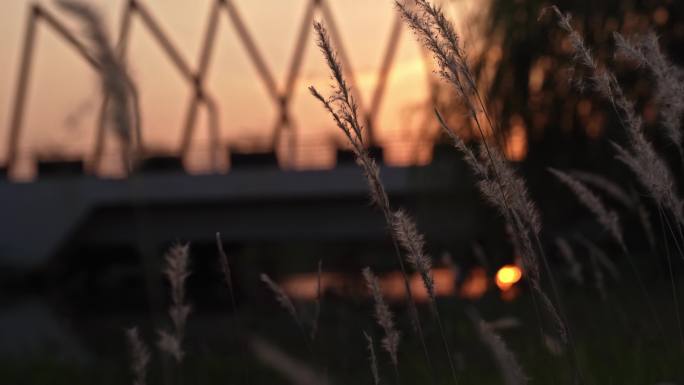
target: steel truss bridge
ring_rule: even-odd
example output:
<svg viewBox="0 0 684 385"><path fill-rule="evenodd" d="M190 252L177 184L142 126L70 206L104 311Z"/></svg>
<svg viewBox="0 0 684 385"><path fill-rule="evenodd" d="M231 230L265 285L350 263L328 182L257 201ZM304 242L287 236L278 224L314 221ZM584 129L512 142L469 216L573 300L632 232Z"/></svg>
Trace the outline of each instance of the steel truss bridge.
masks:
<svg viewBox="0 0 684 385"><path fill-rule="evenodd" d="M121 61L125 62L131 37L131 29L135 19L140 22L193 93L185 108L185 116L182 123L180 144L175 152L181 160L188 154L195 129L199 110L205 107L209 117L210 143L218 147L220 128L216 99L204 86L213 54L216 49L217 28L222 14L227 17L277 112L272 129L271 147L276 149L284 137L283 133L287 131L289 149L296 147L296 119L291 115L290 107L294 90L301 72L302 60L306 50L313 45L309 40L313 20L317 16L324 21L335 45L365 122L369 144L374 145L376 121L387 85L388 76L393 66L401 34L404 27L398 13L394 16L390 32L378 70L376 84L369 101L365 101L359 93L352 64L344 44L334 15L327 0L309 0L306 4L285 78L277 80L233 0L212 0L196 68L192 67L156 17L141 0L126 0L119 26L119 32L116 49ZM7 159L6 164L7 173L11 174L17 161L23 126L25 106L35 48L36 32L39 25L43 24L72 47L77 55L96 71L100 71L100 64L80 37L66 26L59 17L40 5L33 4L26 25L17 85L10 118L6 148ZM106 109L110 99L105 95L100 106L95 143L89 158L93 160L90 170L97 170L103 156L103 149L108 136L106 132ZM280 159L280 166L287 168L288 161ZM141 148L145 148L144 143L139 143Z"/></svg>
<svg viewBox="0 0 684 385"><path fill-rule="evenodd" d="M78 168L64 173L64 166L39 165L38 178L30 183L15 183L7 179L0 181L0 210L6 218L0 223L0 264L28 267L39 265L61 251L85 245L137 244L143 228L145 242L159 244L176 239L210 239L216 231L221 231L226 241L261 241L291 239L340 240L385 239L385 227L380 216L367 206L366 186L358 169L338 156L338 167L324 171L287 171L287 163L257 154L244 156L241 168L236 161L228 174L188 175L180 166L172 169L154 168L119 180L101 179ZM200 108L207 108L214 143L218 143L219 130L215 98L205 88L206 77L216 45L217 27L222 14L228 18L278 112L273 127L272 145L275 150L285 131L296 132L295 121L290 112L290 103L309 41L312 22L317 15L327 24L352 88L357 90L353 68L327 0L310 0L306 5L285 78L278 82L233 0L214 0L211 4L196 69L192 67L142 0L126 0L116 47L122 61L126 59L132 22L139 20L193 92L185 111L178 160L188 153ZM434 162L429 166L396 168L383 166L382 174L390 194L406 206L414 209L419 222L428 217L424 227L428 235L452 241L456 234L465 239L478 230L473 226L474 206L464 209L457 202L469 191L461 177L464 170L452 158L447 162ZM9 123L6 170L10 175L16 166L25 107L38 26L43 24L69 44L79 56L95 70L100 71L100 65L83 41L52 13L36 3L31 8L27 21L14 104ZM378 71L378 81L369 101L356 94L371 144L375 138L374 128L403 27L398 14L391 25L391 30ZM101 160L106 136L106 111L108 99L105 95L100 108L95 145L92 150L93 170Z"/></svg>

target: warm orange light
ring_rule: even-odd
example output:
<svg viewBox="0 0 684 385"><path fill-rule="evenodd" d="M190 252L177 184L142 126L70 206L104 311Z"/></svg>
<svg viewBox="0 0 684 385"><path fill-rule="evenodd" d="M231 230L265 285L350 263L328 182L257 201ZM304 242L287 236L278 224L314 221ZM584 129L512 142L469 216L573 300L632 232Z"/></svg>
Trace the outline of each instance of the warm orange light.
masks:
<svg viewBox="0 0 684 385"><path fill-rule="evenodd" d="M471 300L476 300L482 297L486 293L488 286L488 280L486 270L481 267L475 267L470 272L468 276L461 285L460 296L463 298Z"/></svg>
<svg viewBox="0 0 684 385"><path fill-rule="evenodd" d="M320 277L321 289L322 293L331 292L343 296L358 295L360 289L364 295L368 295L365 284L360 281L358 275L332 272L322 272ZM304 273L292 275L279 282L288 296L298 300L313 301L318 297L318 273ZM391 302L398 302L406 299L406 290L403 275L398 271L384 273L379 276L381 290L385 299ZM456 295L455 285L457 274L453 268L434 268L432 272L435 288L435 294L440 297L447 297ZM419 274L415 273L409 276L409 283L415 301L426 302L430 299Z"/></svg>
<svg viewBox="0 0 684 385"><path fill-rule="evenodd" d="M510 130L506 139L505 148L505 155L509 160L516 161L522 161L526 157L528 149L527 142L527 129L524 120L518 115L514 115L511 119L511 125Z"/></svg>
<svg viewBox="0 0 684 385"><path fill-rule="evenodd" d="M505 265L498 270L496 274L495 281L497 286L503 291L505 291L509 289L522 278L522 271L518 266L514 265Z"/></svg>

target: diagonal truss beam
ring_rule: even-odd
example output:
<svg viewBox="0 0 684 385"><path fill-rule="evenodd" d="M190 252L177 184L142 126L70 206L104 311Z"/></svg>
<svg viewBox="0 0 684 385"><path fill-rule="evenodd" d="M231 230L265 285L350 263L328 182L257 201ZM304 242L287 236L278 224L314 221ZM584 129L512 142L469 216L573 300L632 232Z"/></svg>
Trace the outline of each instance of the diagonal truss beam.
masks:
<svg viewBox="0 0 684 385"><path fill-rule="evenodd" d="M18 79L8 132L9 136L7 144L7 156L6 165L8 172L11 172L17 159L19 142L23 120L33 58L38 22L41 20L68 43L85 62L96 70L101 70L98 62L90 53L84 44L60 22L38 4L31 6L27 22L19 68Z"/></svg>

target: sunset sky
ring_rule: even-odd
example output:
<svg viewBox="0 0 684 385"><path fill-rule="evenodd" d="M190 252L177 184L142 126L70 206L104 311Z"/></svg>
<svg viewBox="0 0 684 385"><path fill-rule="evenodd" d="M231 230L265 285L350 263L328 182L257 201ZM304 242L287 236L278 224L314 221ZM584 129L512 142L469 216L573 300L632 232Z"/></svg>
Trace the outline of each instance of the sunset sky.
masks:
<svg viewBox="0 0 684 385"><path fill-rule="evenodd" d="M38 31L20 148L19 168L30 175L34 157L76 157L92 151L97 113L101 98L97 75L49 28L43 23ZM218 37L205 87L219 102L222 144L241 145L254 148L265 145L276 117L276 110L225 13L220 18ZM134 18L128 64L141 95L144 142L158 151L172 151L180 142L181 127L191 89L172 66L139 19ZM379 117L379 140L386 145L388 160L402 163L411 162L415 155L408 144L415 141L426 104L428 69L412 35L404 30ZM363 102L369 103L395 14L390 0L331 0L330 4L358 80ZM307 0L235 0L236 5L276 80L278 87L282 89ZM319 53L310 38L291 110L298 127L297 168L328 167L334 160L329 138L337 134L328 117L309 95L305 87L312 84L328 92L328 74ZM0 53L3 57L0 67L0 158L5 159L7 131L15 89L22 43L30 0L0 1ZM212 0L142 0L193 69L196 65ZM196 131L189 168L199 170L206 168L207 120L203 110ZM118 36L118 25L125 1L92 0L105 17L111 36ZM80 27L50 1L38 1L76 32ZM117 153L110 147L106 157L115 158ZM459 10L452 7L450 12L458 14Z"/></svg>

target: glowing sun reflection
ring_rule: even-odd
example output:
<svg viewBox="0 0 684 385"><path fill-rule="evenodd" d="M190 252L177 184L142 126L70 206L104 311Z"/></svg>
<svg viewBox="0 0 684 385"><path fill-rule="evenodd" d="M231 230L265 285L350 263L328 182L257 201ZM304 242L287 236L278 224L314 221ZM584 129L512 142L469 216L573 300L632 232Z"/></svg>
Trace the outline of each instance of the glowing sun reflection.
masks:
<svg viewBox="0 0 684 385"><path fill-rule="evenodd" d="M505 265L498 270L496 274L495 281L497 286L503 291L508 291L514 285L519 282L522 277L522 271L518 266L514 265Z"/></svg>

